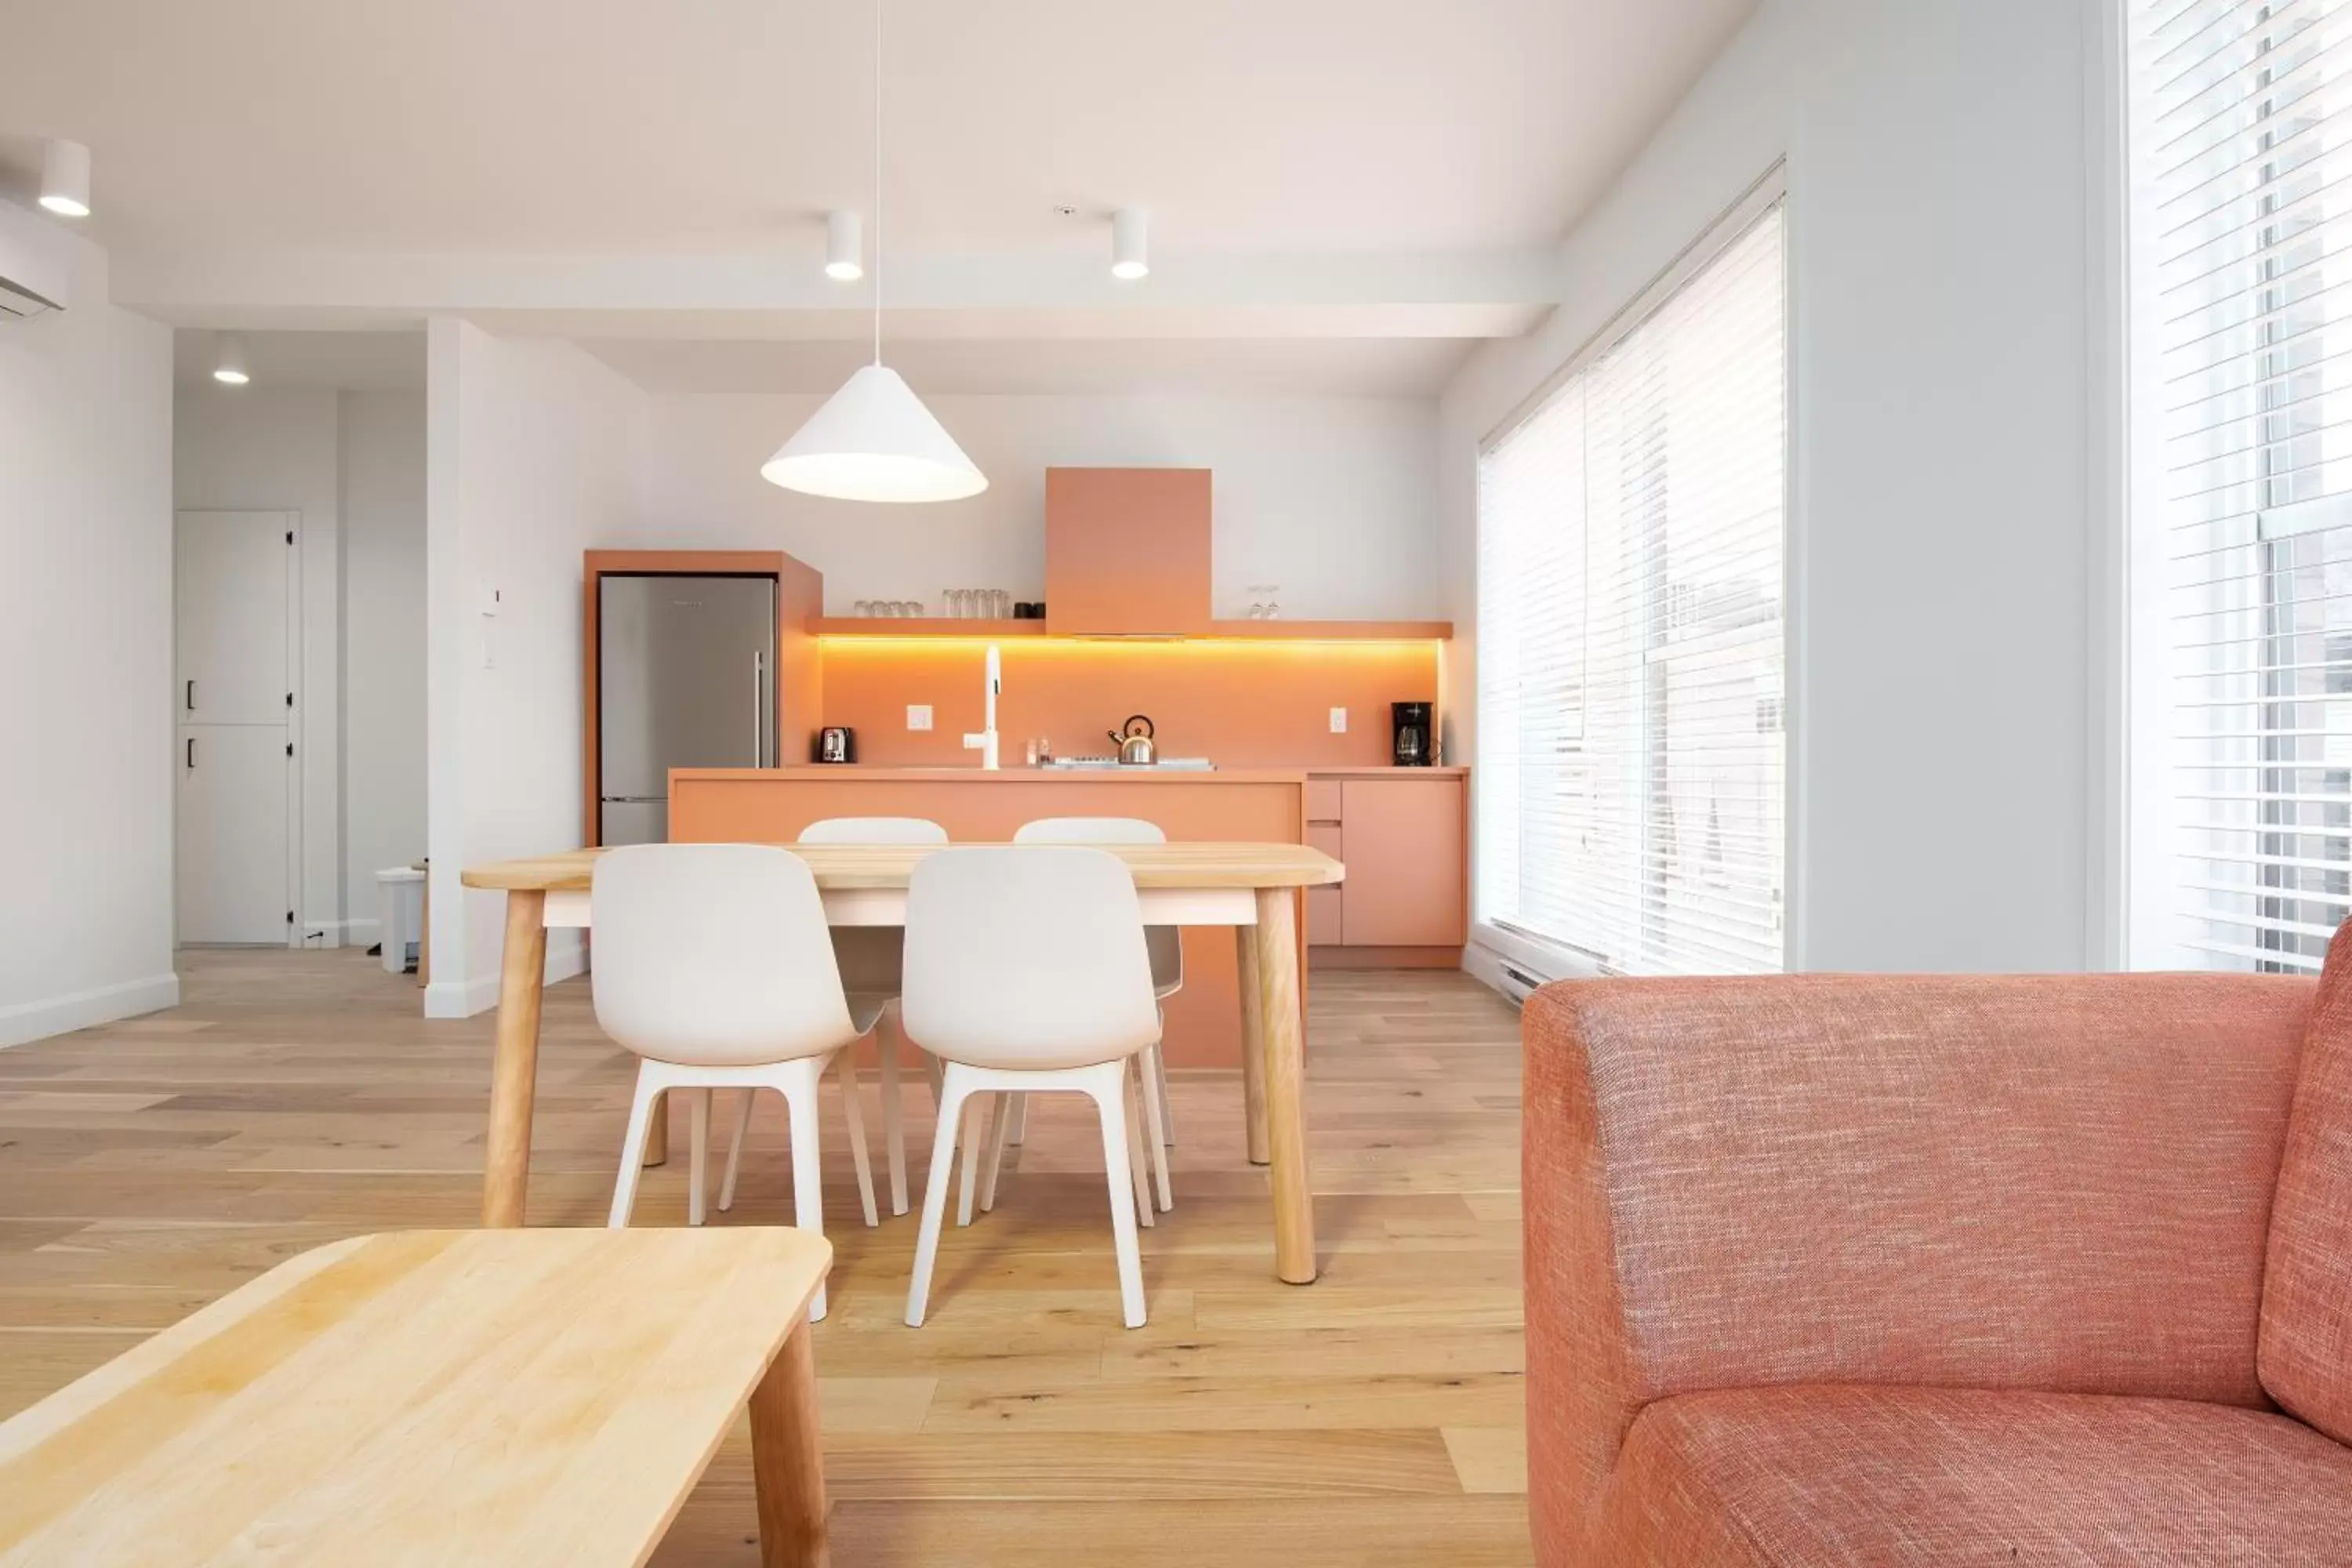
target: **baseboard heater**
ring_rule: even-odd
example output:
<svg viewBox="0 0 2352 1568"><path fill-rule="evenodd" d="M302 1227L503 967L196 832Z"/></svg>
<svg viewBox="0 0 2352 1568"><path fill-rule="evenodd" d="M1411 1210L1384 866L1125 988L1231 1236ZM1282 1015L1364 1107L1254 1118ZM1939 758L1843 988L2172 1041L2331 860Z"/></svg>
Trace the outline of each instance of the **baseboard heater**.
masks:
<svg viewBox="0 0 2352 1568"><path fill-rule="evenodd" d="M1514 1003L1523 1005L1529 994L1547 983L1509 963L1502 963L1497 967L1506 983L1505 990Z"/></svg>

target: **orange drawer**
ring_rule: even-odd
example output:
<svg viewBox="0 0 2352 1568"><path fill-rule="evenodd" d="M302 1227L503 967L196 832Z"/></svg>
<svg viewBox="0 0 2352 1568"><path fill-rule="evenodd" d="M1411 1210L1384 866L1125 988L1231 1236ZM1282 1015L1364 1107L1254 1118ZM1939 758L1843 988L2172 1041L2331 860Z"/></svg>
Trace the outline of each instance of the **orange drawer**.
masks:
<svg viewBox="0 0 2352 1568"><path fill-rule="evenodd" d="M1342 815L1344 794L1341 780L1308 778L1305 787L1306 819L1311 823L1338 823L1343 820Z"/></svg>

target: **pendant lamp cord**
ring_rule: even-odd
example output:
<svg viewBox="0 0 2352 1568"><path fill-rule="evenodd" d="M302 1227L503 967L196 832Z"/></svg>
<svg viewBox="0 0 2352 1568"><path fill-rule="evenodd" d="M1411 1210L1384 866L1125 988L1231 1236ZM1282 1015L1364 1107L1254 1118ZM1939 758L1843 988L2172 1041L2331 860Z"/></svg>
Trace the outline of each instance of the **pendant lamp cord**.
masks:
<svg viewBox="0 0 2352 1568"><path fill-rule="evenodd" d="M882 149L883 89L882 74L883 23L883 0L874 0L874 184L875 246L873 343L874 363L878 367L882 364L881 334L883 236Z"/></svg>

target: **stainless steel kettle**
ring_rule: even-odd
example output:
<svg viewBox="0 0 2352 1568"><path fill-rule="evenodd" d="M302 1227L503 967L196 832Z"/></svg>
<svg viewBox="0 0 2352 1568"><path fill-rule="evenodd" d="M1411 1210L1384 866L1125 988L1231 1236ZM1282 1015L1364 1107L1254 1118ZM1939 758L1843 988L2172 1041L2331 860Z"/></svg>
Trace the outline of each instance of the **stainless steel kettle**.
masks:
<svg viewBox="0 0 2352 1568"><path fill-rule="evenodd" d="M1154 726L1148 716L1139 714L1129 718L1118 731L1107 732L1118 749L1118 760L1123 765L1152 765L1156 761L1156 745Z"/></svg>

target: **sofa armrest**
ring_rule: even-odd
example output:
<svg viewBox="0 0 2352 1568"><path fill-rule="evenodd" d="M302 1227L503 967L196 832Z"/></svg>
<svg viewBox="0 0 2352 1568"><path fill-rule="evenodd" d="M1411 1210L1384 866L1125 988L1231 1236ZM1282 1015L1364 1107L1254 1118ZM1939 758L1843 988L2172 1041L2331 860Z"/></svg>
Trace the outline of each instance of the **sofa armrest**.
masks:
<svg viewBox="0 0 2352 1568"><path fill-rule="evenodd" d="M1804 1382L1945 1384L2157 1395L2261 1405L2253 1355L2266 1223L2312 985L2302 979L2209 975L2075 975L2031 977L1844 977L1583 982L1545 987L1525 1010L1524 1180L1530 1463L1539 1534L1568 1529L1590 1504L1642 1405L1679 1392Z"/></svg>

